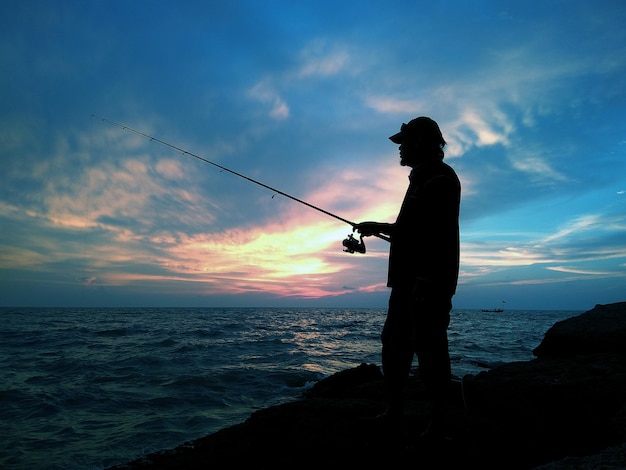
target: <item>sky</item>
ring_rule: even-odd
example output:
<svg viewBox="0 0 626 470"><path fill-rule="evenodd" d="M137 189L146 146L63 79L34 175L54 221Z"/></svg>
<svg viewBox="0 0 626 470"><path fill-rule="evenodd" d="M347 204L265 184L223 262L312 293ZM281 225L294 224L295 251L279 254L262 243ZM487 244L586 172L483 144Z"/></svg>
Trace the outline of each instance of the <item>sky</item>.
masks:
<svg viewBox="0 0 626 470"><path fill-rule="evenodd" d="M259 181L352 222L394 222L408 182L408 169L399 165L398 147L387 139L405 122L422 114L438 121L447 142L445 158L461 179L461 270L454 308L485 308L586 310L600 304L626 300L626 8L624 0L437 1L207 1L24 1L0 5L0 306L32 306L385 307L390 290L386 287L388 242L368 237L366 254L343 253L342 240L353 231L349 224L102 119L112 120Z"/></svg>

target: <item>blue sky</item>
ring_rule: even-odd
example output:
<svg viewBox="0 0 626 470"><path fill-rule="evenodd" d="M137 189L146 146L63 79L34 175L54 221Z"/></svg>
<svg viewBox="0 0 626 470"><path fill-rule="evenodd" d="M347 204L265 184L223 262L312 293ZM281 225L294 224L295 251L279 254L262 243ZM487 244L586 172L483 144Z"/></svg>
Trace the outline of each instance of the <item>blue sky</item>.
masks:
<svg viewBox="0 0 626 470"><path fill-rule="evenodd" d="M595 304L626 300L626 6L623 1L373 1L369 2L287 1L43 1L3 2L0 11L0 306L314 306L385 307L388 243L369 238L367 255L345 254L340 243L351 231L350 226L180 153L92 117L94 113L122 123L263 182L352 221L394 221L407 183L407 169L399 166L397 147L387 139L402 123L422 114L437 119L448 143L445 160L457 170L463 186L461 217L461 275L454 305L458 308L589 309Z"/></svg>

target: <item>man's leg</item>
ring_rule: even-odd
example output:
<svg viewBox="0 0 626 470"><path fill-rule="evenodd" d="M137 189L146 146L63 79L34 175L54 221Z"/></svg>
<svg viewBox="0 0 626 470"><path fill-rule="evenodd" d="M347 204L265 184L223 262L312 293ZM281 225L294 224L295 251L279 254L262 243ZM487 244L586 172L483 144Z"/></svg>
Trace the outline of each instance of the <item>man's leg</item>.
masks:
<svg viewBox="0 0 626 470"><path fill-rule="evenodd" d="M389 301L388 315L381 335L382 345L382 362L385 384L389 398L389 408L386 414L398 416L402 413L403 399L402 401L403 391L409 374L414 352L412 341L411 298L410 293L397 289L392 289Z"/></svg>
<svg viewBox="0 0 626 470"><path fill-rule="evenodd" d="M418 358L420 373L432 401L433 412L430 430L435 434L441 431L448 404L451 373L447 333L450 317L451 303L450 299L423 299L416 304L415 321L415 348Z"/></svg>

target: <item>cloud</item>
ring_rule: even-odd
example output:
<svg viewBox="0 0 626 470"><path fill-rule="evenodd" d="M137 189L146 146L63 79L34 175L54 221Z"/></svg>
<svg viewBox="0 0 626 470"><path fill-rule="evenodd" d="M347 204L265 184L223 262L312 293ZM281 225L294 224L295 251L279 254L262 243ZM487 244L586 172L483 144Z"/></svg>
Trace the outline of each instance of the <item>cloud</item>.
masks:
<svg viewBox="0 0 626 470"><path fill-rule="evenodd" d="M457 123L456 129L465 128L475 135L474 145L479 147L499 144L506 145L509 143L509 136L514 128L504 113L489 113L490 119L485 116L481 116L477 110L473 109L465 109L461 115L460 119Z"/></svg>
<svg viewBox="0 0 626 470"><path fill-rule="evenodd" d="M570 180L567 176L557 171L544 159L536 155L531 155L523 156L515 155L510 158L514 168L522 172L530 174L535 180L546 180L562 182Z"/></svg>
<svg viewBox="0 0 626 470"><path fill-rule="evenodd" d="M290 113L288 105L284 100L267 81L260 81L251 88L248 92L249 96L264 104L269 104L271 108L269 114L273 119L282 120L288 118Z"/></svg>
<svg viewBox="0 0 626 470"><path fill-rule="evenodd" d="M624 217L597 214L575 217L551 233L543 234L535 232L517 233L465 234L465 238L482 239L483 241L463 242L461 248L461 284L502 285L535 285L571 282L585 280L591 278L604 279L624 277L622 260L626 257L626 246L623 235L624 231ZM569 274L575 275L554 277L546 276L546 272ZM514 246L508 238L516 239Z"/></svg>
<svg viewBox="0 0 626 470"><path fill-rule="evenodd" d="M563 266L551 266L546 268L549 270L566 273L579 274L598 276L605 276L611 274L611 273L607 271L587 270Z"/></svg>
<svg viewBox="0 0 626 470"><path fill-rule="evenodd" d="M162 159L157 162L155 166L155 169L159 175L166 179L177 180L182 180L184 177L184 173L181 167L181 162L178 160L171 159Z"/></svg>
<svg viewBox="0 0 626 470"><path fill-rule="evenodd" d="M565 238L581 232L588 231L599 228L601 225L601 216L593 214L577 217L553 234L543 240L544 243L550 243L556 240Z"/></svg>
<svg viewBox="0 0 626 470"><path fill-rule="evenodd" d="M462 261L461 264L465 267L479 268L485 271L491 268L522 266L529 266L538 263L543 263L552 262L553 258L546 252L531 244L527 243L514 246L507 245L511 242L495 241L491 241L488 243L462 243L461 252ZM476 268L471 270L476 273Z"/></svg>
<svg viewBox="0 0 626 470"><path fill-rule="evenodd" d="M400 99L392 97L378 96L366 96L364 99L366 106L378 112L386 114L409 115L416 115L420 113L420 110L425 108L425 102L417 99Z"/></svg>
<svg viewBox="0 0 626 470"><path fill-rule="evenodd" d="M472 106L459 111L458 117L442 124L441 128L445 129L445 138L447 142L446 153L451 157L461 156L473 148L499 145L506 146L510 144L510 136L514 130L514 126L511 122L511 118L494 108L494 104L490 103L482 108Z"/></svg>
<svg viewBox="0 0 626 470"><path fill-rule="evenodd" d="M315 40L300 52L302 63L296 75L302 78L319 76L320 77L329 77L337 74L347 69L350 64L350 56L347 50L333 45L329 45L328 41L322 40Z"/></svg>
<svg viewBox="0 0 626 470"><path fill-rule="evenodd" d="M270 77L258 82L248 90L248 96L264 104L269 104L271 108L269 114L273 119L284 120L290 116L290 109L286 101L276 89L276 84L280 84L285 89L294 86L295 81L319 77L326 78L334 76L348 69L350 62L350 56L347 50L335 45L331 45L325 40L314 40L300 52L300 64L296 69L287 68L277 71L272 71Z"/></svg>
<svg viewBox="0 0 626 470"><path fill-rule="evenodd" d="M85 286L89 286L93 285L97 278L93 276L89 276L87 277L83 277L79 279Z"/></svg>

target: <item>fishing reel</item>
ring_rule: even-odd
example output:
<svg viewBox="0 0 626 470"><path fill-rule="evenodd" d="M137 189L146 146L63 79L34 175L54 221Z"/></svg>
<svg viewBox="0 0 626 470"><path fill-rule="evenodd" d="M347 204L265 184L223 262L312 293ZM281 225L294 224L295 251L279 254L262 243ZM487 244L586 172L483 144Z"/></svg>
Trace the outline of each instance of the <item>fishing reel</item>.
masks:
<svg viewBox="0 0 626 470"><path fill-rule="evenodd" d="M344 239L342 243L344 247L344 252L353 253L357 252L364 254L366 253L366 247L363 240L363 236L361 235L359 240L355 239L353 235L349 233L348 238Z"/></svg>

